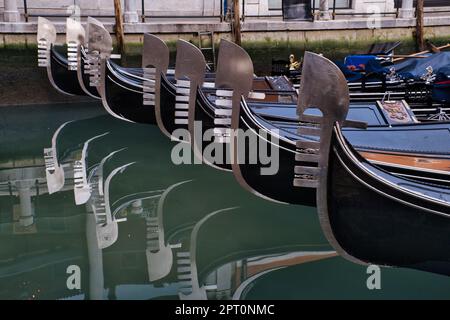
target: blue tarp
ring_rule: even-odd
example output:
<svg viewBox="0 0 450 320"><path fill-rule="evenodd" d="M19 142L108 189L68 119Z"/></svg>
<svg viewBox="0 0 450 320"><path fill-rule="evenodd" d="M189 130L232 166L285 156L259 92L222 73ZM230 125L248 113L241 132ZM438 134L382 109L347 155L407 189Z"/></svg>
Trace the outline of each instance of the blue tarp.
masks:
<svg viewBox="0 0 450 320"><path fill-rule="evenodd" d="M357 68L357 70L364 70L367 63L372 60L376 60L377 58L376 56L372 55L353 55L346 57L344 63L347 66L353 66ZM363 66L362 68L359 66Z"/></svg>
<svg viewBox="0 0 450 320"><path fill-rule="evenodd" d="M431 65L436 75L436 80L433 88L432 97L434 101L438 101L448 103L450 102L450 52L439 52L441 53L427 54L428 58L412 58L406 59L398 63L391 65L381 65L379 60L374 55L356 55L347 57L344 63L340 62L335 62L344 74L348 82L358 82L364 79L368 82L383 79L386 74L390 73L390 68L394 67L398 75L404 79L411 79L420 80L422 76L427 73L427 68ZM365 74L361 73L358 67L364 64Z"/></svg>
<svg viewBox="0 0 450 320"><path fill-rule="evenodd" d="M354 66L358 67L360 64L364 64L366 73L372 73L380 75L388 74L391 67L393 66L398 74L405 79L414 79L419 80L426 72L427 67L431 66L436 74L441 69L450 66L450 52L439 52L441 53L428 54L428 58L409 58L395 64L386 66L380 64L380 60L377 60L375 56L370 55L352 56L347 57L344 64L340 63L337 64L347 77L348 81L355 81L361 78L357 76L358 72L354 70L349 70L348 66Z"/></svg>
<svg viewBox="0 0 450 320"><path fill-rule="evenodd" d="M351 71L348 67L348 66L343 63L339 61L335 61L336 64L340 69L342 71L348 82L355 82L360 80L363 78L363 74L361 72L357 71Z"/></svg>

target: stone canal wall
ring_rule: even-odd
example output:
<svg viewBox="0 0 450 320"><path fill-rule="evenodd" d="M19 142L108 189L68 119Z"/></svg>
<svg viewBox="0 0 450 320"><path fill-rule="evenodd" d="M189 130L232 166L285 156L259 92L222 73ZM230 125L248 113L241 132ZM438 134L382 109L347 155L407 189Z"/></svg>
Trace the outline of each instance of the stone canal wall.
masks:
<svg viewBox="0 0 450 320"><path fill-rule="evenodd" d="M368 17L366 18L353 18L349 20L311 21L298 21L290 22L274 20L247 20L242 23L242 33L243 41L304 41L309 42L329 40L344 41L371 41L395 39L412 37L415 31L415 18L400 19L385 17ZM230 36L230 27L229 23L205 19L200 21L186 20L179 20L160 22L138 23L125 23L124 27L126 42L135 43L141 42L143 33L152 33L159 36L168 41L180 38L191 39L195 38L197 32L206 31L214 31L218 38ZM8 23L0 22L0 46L12 44L25 44L36 43L36 33L37 29L36 20L28 23ZM434 16L425 18L425 37L431 38L438 37L450 37L450 15L448 16ZM65 27L64 18L54 21L57 31L60 35L60 41L64 41ZM114 29L114 22L104 21L106 27L112 34Z"/></svg>

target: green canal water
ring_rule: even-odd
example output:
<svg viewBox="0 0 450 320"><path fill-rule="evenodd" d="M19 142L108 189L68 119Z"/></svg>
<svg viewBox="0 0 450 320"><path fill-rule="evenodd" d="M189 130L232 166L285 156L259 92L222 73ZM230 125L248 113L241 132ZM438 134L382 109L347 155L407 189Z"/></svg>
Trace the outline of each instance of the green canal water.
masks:
<svg viewBox="0 0 450 320"><path fill-rule="evenodd" d="M60 104L0 108L0 299L178 299L182 297L217 299L389 299L446 299L450 297L450 280L446 277L407 269L381 268L379 289L369 290L367 267L356 265L336 256L321 232L315 209L300 206L275 204L261 199L241 189L230 173L218 171L203 165L174 165L170 155L175 144L162 135L156 126L132 124L117 120L105 113L100 104L94 103ZM86 145L86 165L93 173L107 156L111 156L103 163L104 205L119 220L117 236L107 247L100 249L97 234L102 222L96 221L93 211L96 199L102 199L93 192L89 203L76 205L74 195L73 162L80 159L86 140L104 134ZM70 120L58 134L54 144L65 173L64 187L56 193L48 194L43 149L52 147L52 138L59 127Z"/></svg>

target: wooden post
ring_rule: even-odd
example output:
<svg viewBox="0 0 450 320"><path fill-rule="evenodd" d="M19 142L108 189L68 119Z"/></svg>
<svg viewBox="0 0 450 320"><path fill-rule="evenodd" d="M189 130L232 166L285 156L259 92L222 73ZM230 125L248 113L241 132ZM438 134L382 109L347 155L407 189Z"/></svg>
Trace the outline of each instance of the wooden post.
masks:
<svg viewBox="0 0 450 320"><path fill-rule="evenodd" d="M425 49L424 34L424 0L417 0L416 15L417 20L416 27L416 41L417 51L421 51Z"/></svg>
<svg viewBox="0 0 450 320"><path fill-rule="evenodd" d="M115 18L115 32L117 43L118 50L122 57L122 61L124 60L125 56L124 36L123 23L123 18L121 5L121 1L119 0L114 0Z"/></svg>
<svg viewBox="0 0 450 320"><path fill-rule="evenodd" d="M241 32L240 13L240 9L239 0L233 0L233 22L232 20L234 35L233 33L235 43L240 46L241 44Z"/></svg>

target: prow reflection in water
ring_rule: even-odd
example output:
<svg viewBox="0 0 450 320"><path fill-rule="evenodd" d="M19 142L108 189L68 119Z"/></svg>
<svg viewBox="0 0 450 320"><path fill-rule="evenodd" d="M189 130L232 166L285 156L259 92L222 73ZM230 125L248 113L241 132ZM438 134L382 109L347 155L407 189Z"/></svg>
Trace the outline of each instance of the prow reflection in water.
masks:
<svg viewBox="0 0 450 320"><path fill-rule="evenodd" d="M302 229L313 222L313 216L305 215L298 215L292 207L284 206L277 204L268 204L261 200L242 208L232 208L220 210L211 213L197 223L191 234L189 251L179 255L179 278L182 283L179 295L181 299L230 299L244 280L258 272L311 260L330 257L335 254L326 243L320 234L314 235L309 238L301 233ZM281 209L284 214L278 214ZM309 259L304 257L310 255Z"/></svg>
<svg viewBox="0 0 450 320"><path fill-rule="evenodd" d="M81 137L77 129L61 132L61 153L79 156L86 141L105 131L111 134L89 142L85 158L87 182L92 189L91 200L108 189L109 198L108 203L111 220L127 219L118 225L117 240L108 247L100 250L97 235L97 221L89 206L75 206L72 179L68 179L61 190L49 195L46 185L42 148L48 145L55 128L42 138L37 153L41 160L33 165L14 166L7 168L17 171L0 171L0 298L49 298L116 299L173 297L201 293L198 297L211 299L250 298L271 292L278 297L302 297L303 292L310 292L321 282L319 297L340 297L337 287L344 291L343 297L353 297L363 291L367 275L365 268L343 263L341 258L335 257L323 238L313 210L297 206L269 204L238 188L232 176L201 166L174 166L170 160L171 144L153 127L121 123L116 128L112 124L115 120L105 120L108 124ZM410 271L382 269L383 288L395 287L395 297L417 296L419 291L416 287L410 288L405 276L415 277L421 285L420 292L425 290L435 297L445 297L449 289L440 277ZM15 182L21 180L32 182L30 190L33 210L32 233L15 227L14 207L20 207L20 193ZM66 270L71 264L81 267L81 290L68 290ZM119 169L106 186L106 181L113 171L133 162L124 172ZM172 259L158 252L166 249L171 251ZM349 278L355 274L359 275L354 282ZM284 280L279 278L280 273L287 274ZM103 167L100 162L110 155ZM223 209L240 207L229 212ZM179 261L187 257L188 264ZM192 281L186 286L182 281ZM205 219L212 212L219 212Z"/></svg>

